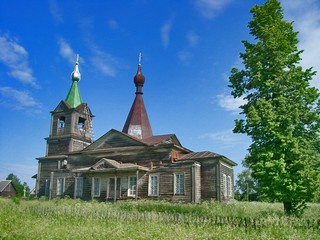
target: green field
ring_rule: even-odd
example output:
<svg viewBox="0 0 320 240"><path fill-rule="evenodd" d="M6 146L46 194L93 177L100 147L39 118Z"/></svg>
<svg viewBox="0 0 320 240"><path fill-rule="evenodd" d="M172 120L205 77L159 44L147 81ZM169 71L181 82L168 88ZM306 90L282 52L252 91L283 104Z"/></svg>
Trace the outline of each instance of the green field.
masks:
<svg viewBox="0 0 320 240"><path fill-rule="evenodd" d="M161 201L120 201L116 203L85 202L77 200L63 199L49 201L45 200L16 200L0 198L0 239L309 239L320 239L320 204L309 204L309 207L300 218L286 217L283 213L282 204L278 203L235 202L226 204L214 202L203 202L199 204L172 203Z"/></svg>

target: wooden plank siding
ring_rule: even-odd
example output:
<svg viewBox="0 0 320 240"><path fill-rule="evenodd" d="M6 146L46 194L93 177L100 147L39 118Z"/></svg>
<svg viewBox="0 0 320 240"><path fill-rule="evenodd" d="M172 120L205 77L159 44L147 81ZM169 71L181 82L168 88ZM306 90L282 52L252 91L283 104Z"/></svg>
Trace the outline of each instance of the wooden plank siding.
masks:
<svg viewBox="0 0 320 240"><path fill-rule="evenodd" d="M217 165L217 161L212 161L208 160L206 161L202 161L201 164L201 199L211 200L212 199L217 200L217 190L218 192L217 185L217 178L216 174L218 172L216 171Z"/></svg>

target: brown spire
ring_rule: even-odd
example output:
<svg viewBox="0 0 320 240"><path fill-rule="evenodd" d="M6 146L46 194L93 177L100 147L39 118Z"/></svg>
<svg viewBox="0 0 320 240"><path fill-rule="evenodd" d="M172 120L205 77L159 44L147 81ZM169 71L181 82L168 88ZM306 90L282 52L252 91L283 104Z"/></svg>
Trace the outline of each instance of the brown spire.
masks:
<svg viewBox="0 0 320 240"><path fill-rule="evenodd" d="M122 131L123 132L133 136L140 139L144 139L153 136L151 127L145 107L144 102L142 96L142 89L145 79L142 73L141 68L141 52L139 55L139 61L137 73L134 77L134 82L136 86L136 96L133 103Z"/></svg>

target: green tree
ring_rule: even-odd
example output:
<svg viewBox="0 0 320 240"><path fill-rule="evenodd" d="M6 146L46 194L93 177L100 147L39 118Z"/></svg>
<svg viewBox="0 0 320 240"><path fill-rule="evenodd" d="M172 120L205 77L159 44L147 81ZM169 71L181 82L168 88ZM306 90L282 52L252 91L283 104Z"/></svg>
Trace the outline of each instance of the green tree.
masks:
<svg viewBox="0 0 320 240"><path fill-rule="evenodd" d="M237 179L235 183L235 194L238 198L237 199L241 201L255 201L259 200L258 189L258 182L252 177L252 173L251 169L247 168L246 168L238 174Z"/></svg>
<svg viewBox="0 0 320 240"><path fill-rule="evenodd" d="M20 197L24 196L24 189L26 192L26 196L28 196L30 191L30 189L25 182L22 185L20 179L15 175L12 173L11 173L7 176L6 180L12 180L12 182L15 187L16 188L18 197Z"/></svg>
<svg viewBox="0 0 320 240"><path fill-rule="evenodd" d="M261 6L256 5L251 10L253 17L248 26L254 39L253 43L244 40L245 53L239 53L245 68L241 69L232 68L230 79L231 94L236 98L244 98L247 102L241 107L243 118L235 120L234 133L245 133L252 138L252 143L248 149L249 153L244 162L252 169L252 176L258 180L261 194L266 195L270 200L283 202L286 214L300 214L306 206L306 201L310 201L317 185L316 180L320 170L316 166L319 154L320 107L318 90L309 84L315 74L312 68L304 70L299 66L301 51L297 47L298 42L297 33L293 29L293 23L283 21L283 10L278 0L267 0L265 4Z"/></svg>

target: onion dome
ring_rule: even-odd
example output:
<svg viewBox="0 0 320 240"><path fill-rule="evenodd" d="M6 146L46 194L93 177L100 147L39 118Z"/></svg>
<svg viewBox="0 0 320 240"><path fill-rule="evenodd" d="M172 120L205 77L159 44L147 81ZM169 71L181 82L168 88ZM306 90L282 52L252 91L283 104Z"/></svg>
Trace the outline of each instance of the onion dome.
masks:
<svg viewBox="0 0 320 240"><path fill-rule="evenodd" d="M136 93L142 94L142 86L144 85L145 79L144 75L142 74L141 67L141 59L142 57L140 52L139 54L139 58L138 69L136 75L134 77L134 82L136 86L137 91L136 92Z"/></svg>
<svg viewBox="0 0 320 240"><path fill-rule="evenodd" d="M71 77L72 81L76 81L79 82L81 78L81 73L80 75L78 64L79 66L79 56L77 53L76 58L76 64L74 70L71 75Z"/></svg>

